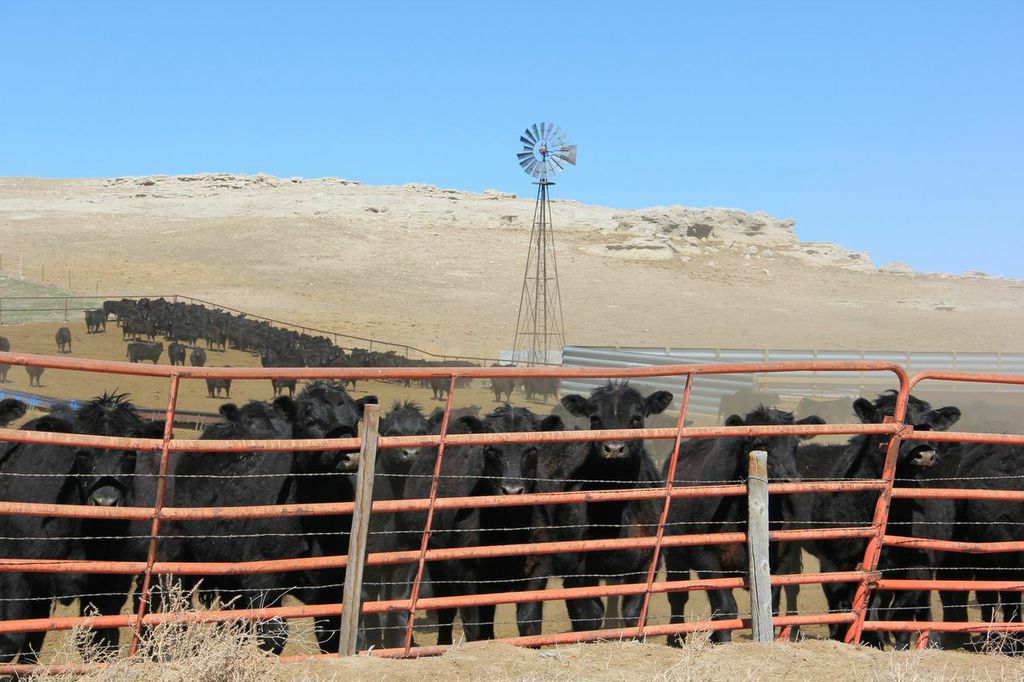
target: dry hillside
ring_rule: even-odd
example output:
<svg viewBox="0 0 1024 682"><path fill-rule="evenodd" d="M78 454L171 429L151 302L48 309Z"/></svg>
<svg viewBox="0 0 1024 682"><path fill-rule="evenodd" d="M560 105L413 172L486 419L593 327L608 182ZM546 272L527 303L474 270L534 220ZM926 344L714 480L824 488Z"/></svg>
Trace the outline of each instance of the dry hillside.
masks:
<svg viewBox="0 0 1024 682"><path fill-rule="evenodd" d="M282 319L454 353L492 354L511 345L533 205L532 198L491 191L475 194L421 185L376 187L334 178L307 180L208 173L203 175L70 180L0 178L0 240L4 269L9 275L22 261L26 277L67 284L80 293L184 293ZM622 210L558 200L553 205L562 291L569 343L664 346L771 347L1012 351L1024 330L1024 282L977 275L917 274L899 265L876 269L869 256L829 244L799 242L792 222L730 209L670 207Z"/></svg>

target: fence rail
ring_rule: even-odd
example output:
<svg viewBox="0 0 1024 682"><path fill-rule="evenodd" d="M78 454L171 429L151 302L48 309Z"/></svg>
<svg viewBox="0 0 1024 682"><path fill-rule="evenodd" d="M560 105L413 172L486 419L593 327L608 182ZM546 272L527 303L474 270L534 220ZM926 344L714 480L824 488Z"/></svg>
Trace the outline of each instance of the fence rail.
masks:
<svg viewBox="0 0 1024 682"><path fill-rule="evenodd" d="M673 484L683 440L747 436L866 434L888 436L882 475L875 479L785 482L768 483L769 495L873 491L879 493L871 522L851 527L773 530L767 535L772 542L848 539L867 540L859 570L770 576L771 585L856 583L857 591L848 612L776 616L775 625L850 624L846 641L859 641L862 631L976 631L978 623L877 621L868 618L870 599L879 590L1024 588L1014 581L885 580L879 576L879 560L884 545L986 553L1024 550L1024 543L959 543L897 535L888 529L891 500L919 494L922 490L896 487L896 458L903 441L936 441L935 431L917 431L905 420L910 391L925 380L960 381L1023 385L1024 376L934 371L919 372L911 377L897 363L872 361L764 362L617 368L489 368L473 367L385 368L201 368L158 366L0 352L0 363L122 375L162 377L169 381L166 429L161 439L122 438L0 429L0 441L159 452L155 506L113 508L0 501L0 516L24 514L151 521L147 558L122 561L0 559L0 571L79 572L141 575L144 596L155 575L248 574L348 567L347 577L359 574L351 567L405 564L417 567L408 598L367 601L358 609L361 614L405 612L405 646L373 651L375 655L415 656L441 652L444 647L414 647L411 639L417 611L609 596L644 595L639 620L629 627L541 634L506 639L513 644L534 646L612 638L679 634L701 630L730 630L751 627L750 619L733 618L685 623L651 624L648 618L651 595L671 592L749 587L748 578L656 580L659 556L664 548L747 543L747 532L670 533L666 525L669 506L673 499L747 495L747 484ZM352 544L344 554L236 562L159 561L161 522L352 514L361 502L225 507L166 507L171 452L197 451L206 453L318 451L359 448L370 457L380 448L438 447L428 498L371 501L374 513L427 512L419 549L367 552ZM259 379L349 379L448 378L451 386L439 434L408 437L379 436L369 428L358 438L199 441L176 439L171 435L180 381L208 378ZM496 433L449 433L456 378L556 377L564 380L637 378L683 376L685 390L675 428ZM446 497L438 491L445 449L468 445L605 441L672 438L674 446L667 464L668 478L662 485L576 492L542 492L513 495ZM685 417L690 389L698 377L746 373L782 374L797 372L889 372L899 384L893 420L882 424L686 427ZM477 546L430 547L434 513L456 509L645 500L662 501L654 535ZM628 550L651 550L644 582L478 594L431 596L419 594L427 565L440 561ZM149 613L149 600L143 598L135 614L0 621L0 632L59 630L83 625L134 628L132 654L136 651L142 626L161 622L286 619L344 615L344 603L252 609L222 609L177 614ZM934 498L965 499L972 496L1021 500L1020 491L967 490L931 489ZM1024 444L1024 436L959 433L956 440ZM26 672L29 667L0 665L0 674ZM353 641L351 617L342 628L342 640ZM349 538L366 537L366 527L352 530ZM1004 624L985 623L995 630Z"/></svg>

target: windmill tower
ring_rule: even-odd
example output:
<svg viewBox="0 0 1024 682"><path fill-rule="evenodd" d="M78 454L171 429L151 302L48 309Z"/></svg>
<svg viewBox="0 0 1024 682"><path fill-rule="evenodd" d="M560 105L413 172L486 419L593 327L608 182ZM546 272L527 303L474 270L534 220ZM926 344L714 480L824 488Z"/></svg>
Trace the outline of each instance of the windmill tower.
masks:
<svg viewBox="0 0 1024 682"><path fill-rule="evenodd" d="M527 174L536 179L537 191L530 242L524 275L513 349L513 363L531 366L549 362L549 352L560 351L565 344L565 329L560 297L554 236L552 229L549 187L555 184L549 180L567 164L576 165L577 145L569 144L561 130L555 125L543 122L528 127L520 138L523 147L517 157L521 166Z"/></svg>

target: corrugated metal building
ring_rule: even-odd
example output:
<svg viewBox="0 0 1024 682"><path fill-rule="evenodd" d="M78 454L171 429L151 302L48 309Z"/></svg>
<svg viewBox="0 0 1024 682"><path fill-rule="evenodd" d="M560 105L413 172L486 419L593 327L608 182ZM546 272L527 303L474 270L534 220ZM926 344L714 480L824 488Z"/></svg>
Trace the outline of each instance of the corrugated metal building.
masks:
<svg viewBox="0 0 1024 682"><path fill-rule="evenodd" d="M563 366L621 368L657 365L802 361L839 361L862 360L898 363L909 372L934 369L1024 374L1024 353L979 353L734 349L597 347L585 346L565 346L562 352ZM794 372L785 374L763 375L742 374L698 377L691 392L688 413L717 418L722 399L738 392L770 391L793 401L803 397L836 398L876 394L885 388L897 388L895 377L890 373L812 372ZM678 397L672 408L677 410L685 382L682 377L645 378L642 383L646 390L668 390ZM562 393L585 393L604 382L596 380L567 380L562 382ZM978 390L978 386L946 384L944 390ZM985 390L1020 392L1020 387L1001 387L987 386Z"/></svg>

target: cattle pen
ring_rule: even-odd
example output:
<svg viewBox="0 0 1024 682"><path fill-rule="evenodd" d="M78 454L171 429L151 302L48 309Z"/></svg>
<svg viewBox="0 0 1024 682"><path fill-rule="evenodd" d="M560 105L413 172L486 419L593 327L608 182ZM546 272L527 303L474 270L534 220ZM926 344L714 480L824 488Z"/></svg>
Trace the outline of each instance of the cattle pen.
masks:
<svg viewBox="0 0 1024 682"><path fill-rule="evenodd" d="M417 569L408 599L365 601L358 607L361 614L405 613L404 646L370 649L373 656L411 657L443 653L445 645L415 646L412 637L418 611L618 596L640 596L641 606L636 625L502 638L513 645L528 646L675 635L693 632L750 629L751 618L721 618L680 623L649 623L650 603L656 594L748 588L746 577L658 580L659 562L665 548L746 544L746 532L669 534L666 523L672 501L687 498L747 496L746 484L718 483L679 486L674 481L683 441L737 437L872 435L888 438L881 478L867 480L771 481L769 495L869 492L878 494L871 523L843 528L774 529L768 536L776 544L853 539L867 541L862 563L854 571L772 574L772 586L846 583L857 588L851 608L843 611L773 616L781 638L795 626L843 624L848 642L858 642L864 632L917 632L916 645L926 646L931 632L985 633L995 630L1024 631L1022 622L883 620L872 618L871 597L881 591L1024 591L1024 580L887 579L878 569L884 546L967 554L1024 551L1024 542L972 543L892 534L888 528L891 503L902 498L975 499L1023 502L1024 492L1015 490L904 487L897 485L897 457L902 442L1024 444L1024 436L986 433L919 431L905 419L910 392L926 380L1024 386L1024 376L950 371L922 371L909 375L899 364L873 361L701 364L624 368L507 368L445 367L405 368L187 368L0 352L0 364L167 379L166 428L162 438L130 438L0 429L0 441L159 453L156 502L152 507L113 507L0 502L0 515L119 519L151 523L146 560L36 560L13 557L0 559L0 572L95 573L138 576L144 596L157 576L243 574L349 568L347 576L358 575L354 563L370 567L412 563ZM162 522L353 515L361 501L226 507L166 507L171 453L307 452L346 449L370 453L383 448L438 448L428 497L371 501L373 514L426 513L418 549L367 553L353 544L345 554L227 563L160 561L159 554ZM368 380L443 379L450 383L439 434L385 437L366 427L358 438L200 441L174 438L173 431L180 382L209 379L352 379ZM684 379L675 427L494 433L451 433L450 420L457 379L530 378L639 380L670 376ZM567 492L531 492L514 495L446 497L438 494L445 448L510 443L576 443L613 440L665 440L673 443L662 485ZM692 387L700 377L732 374L808 372L887 372L899 383L894 416L882 423L691 427L685 422ZM433 548L429 547L435 511L560 505L653 499L661 508L652 534L596 540ZM631 583L423 597L420 590L427 566L433 562L549 554L632 550L650 551L644 580ZM346 609L339 587L337 602L252 609L219 609L170 614L152 612L144 597L134 613L85 617L58 617L0 622L0 633L66 630L81 626L133 629L133 654L143 627L171 621L202 622L337 617ZM37 665L0 664L0 674L27 674L43 669ZM358 619L344 619L340 639L354 642ZM282 660L308 660L310 656L289 656ZM353 527L350 539L366 536Z"/></svg>

